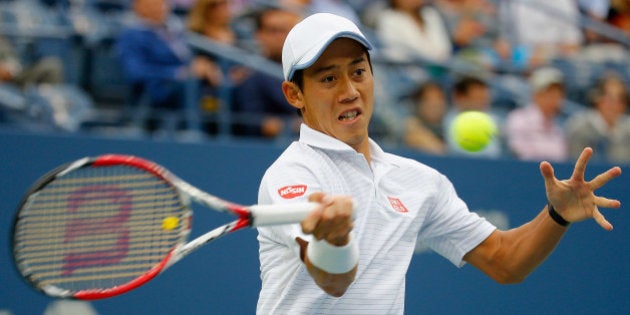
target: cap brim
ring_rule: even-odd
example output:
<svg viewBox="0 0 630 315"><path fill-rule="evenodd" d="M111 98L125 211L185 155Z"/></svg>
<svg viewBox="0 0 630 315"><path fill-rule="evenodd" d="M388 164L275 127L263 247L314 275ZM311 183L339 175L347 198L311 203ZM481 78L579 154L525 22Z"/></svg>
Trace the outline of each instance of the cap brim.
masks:
<svg viewBox="0 0 630 315"><path fill-rule="evenodd" d="M327 38L327 40L317 43L291 68L287 76L287 80L292 80L294 73L298 70L306 69L315 63L323 53L328 46L335 40L341 38L349 38L354 40L358 42L364 46L368 50L372 50L372 45L363 37L353 32L344 31L335 34Z"/></svg>

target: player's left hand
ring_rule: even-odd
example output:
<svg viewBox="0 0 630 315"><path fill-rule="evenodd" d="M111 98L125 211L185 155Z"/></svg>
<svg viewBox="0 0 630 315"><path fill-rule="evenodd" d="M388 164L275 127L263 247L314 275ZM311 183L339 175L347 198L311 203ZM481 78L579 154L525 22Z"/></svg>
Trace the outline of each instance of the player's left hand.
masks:
<svg viewBox="0 0 630 315"><path fill-rule="evenodd" d="M585 181L585 172L587 164L593 153L592 148L585 148L577 160L572 174L570 178L565 180L559 180L555 177L553 168L550 163L545 161L540 164L540 170L545 182L546 194L549 202L555 209L562 218L569 222L576 222L592 218L603 228L607 230L612 230L613 226L606 219L603 214L599 211L599 207L612 208L619 208L621 205L620 201L595 195L596 190L621 174L621 167L613 167L597 176L589 181Z"/></svg>

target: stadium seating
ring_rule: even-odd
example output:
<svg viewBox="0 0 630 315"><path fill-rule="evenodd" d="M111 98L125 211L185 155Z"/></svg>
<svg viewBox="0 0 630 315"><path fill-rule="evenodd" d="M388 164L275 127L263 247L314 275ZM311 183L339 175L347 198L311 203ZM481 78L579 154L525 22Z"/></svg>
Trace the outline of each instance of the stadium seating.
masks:
<svg viewBox="0 0 630 315"><path fill-rule="evenodd" d="M64 61L66 84L55 89L68 100L80 100L81 108L90 108L90 114L86 115L81 111L67 113L81 115L59 129L69 131L101 132L106 125L109 133L114 128L129 128L146 109L142 103L143 95L125 79L113 48L114 38L130 14L129 1L103 0L69 1L64 0L3 0L0 9L0 34L11 38L25 63L44 55L57 55ZM440 63L420 59L404 63L394 62L380 56L377 48L372 59L381 74L377 78L376 109L373 126L375 138L393 139L400 138L400 124L396 122L407 114L406 109L394 106L419 83L429 78L435 79L448 86L457 75L480 71L461 59ZM630 62L622 57L611 60L592 57L577 59L554 59L550 64L565 72L567 79L568 104L565 108L564 117L583 108L587 101L588 88L601 73L608 69L620 70L623 77L630 82ZM3 83L0 87L1 122L14 128L33 129L26 107L52 108L53 101L47 99L47 105L42 105L49 94L42 94L41 89L20 90ZM493 93L493 105L505 112L528 102L526 73L505 71L486 76ZM281 75L280 68L249 49L225 46L190 34L189 43L196 49L210 53L222 60L239 63L256 70ZM229 137L232 120L240 118L230 113L230 94L221 93L223 107L197 115L202 120L194 124L213 124L213 136ZM606 26L582 16L581 25L603 32L622 43L622 52L616 55L624 56L627 35L612 31ZM236 29L247 42L253 40L251 16L246 12L235 19ZM370 27L365 25L365 32L378 47L378 41ZM185 19L185 10L178 8L177 17ZM157 111L150 114L168 118ZM191 117L190 113L180 113L185 117ZM601 53L590 55L602 58ZM252 46L251 42L243 47Z"/></svg>

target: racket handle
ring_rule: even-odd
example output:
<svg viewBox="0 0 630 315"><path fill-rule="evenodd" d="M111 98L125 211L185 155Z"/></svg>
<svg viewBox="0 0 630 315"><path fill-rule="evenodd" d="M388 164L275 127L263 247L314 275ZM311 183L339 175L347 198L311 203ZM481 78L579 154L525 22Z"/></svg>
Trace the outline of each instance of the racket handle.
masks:
<svg viewBox="0 0 630 315"><path fill-rule="evenodd" d="M248 207L252 215L252 227L266 226L270 225L291 224L300 222L310 214L319 204L314 202L309 202L305 203L284 204L262 205L255 205Z"/></svg>

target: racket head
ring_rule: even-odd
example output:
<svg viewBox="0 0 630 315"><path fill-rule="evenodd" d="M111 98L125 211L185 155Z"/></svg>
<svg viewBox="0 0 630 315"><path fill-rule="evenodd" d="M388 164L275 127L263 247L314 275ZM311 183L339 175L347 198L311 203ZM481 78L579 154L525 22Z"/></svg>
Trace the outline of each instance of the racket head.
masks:
<svg viewBox="0 0 630 315"><path fill-rule="evenodd" d="M94 158L85 158L58 167L40 178L28 191L19 204L14 221L12 239L12 253L16 267L25 280L38 290L52 297L84 299L90 300L110 297L124 293L146 283L166 268L175 250L186 242L191 226L192 213L188 201L169 180L170 173L155 163L132 156L118 155L106 155Z"/></svg>

